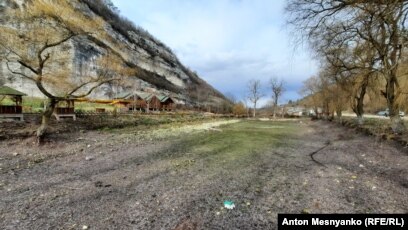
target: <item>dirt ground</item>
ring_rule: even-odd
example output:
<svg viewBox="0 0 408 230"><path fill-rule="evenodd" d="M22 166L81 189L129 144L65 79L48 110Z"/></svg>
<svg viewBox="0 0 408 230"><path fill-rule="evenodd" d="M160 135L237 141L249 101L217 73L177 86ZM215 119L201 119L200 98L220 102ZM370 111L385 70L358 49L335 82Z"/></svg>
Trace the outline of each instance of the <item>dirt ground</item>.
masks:
<svg viewBox="0 0 408 230"><path fill-rule="evenodd" d="M408 155L405 150L373 138L354 133L345 128L321 121L296 120L292 121L223 121L197 125L170 127L152 130L143 130L132 128L102 131L89 131L66 134L57 134L45 146L37 147L31 139L13 139L0 141L0 229L277 229L277 213L408 213ZM235 202L235 209L229 210L222 206L225 199Z"/></svg>

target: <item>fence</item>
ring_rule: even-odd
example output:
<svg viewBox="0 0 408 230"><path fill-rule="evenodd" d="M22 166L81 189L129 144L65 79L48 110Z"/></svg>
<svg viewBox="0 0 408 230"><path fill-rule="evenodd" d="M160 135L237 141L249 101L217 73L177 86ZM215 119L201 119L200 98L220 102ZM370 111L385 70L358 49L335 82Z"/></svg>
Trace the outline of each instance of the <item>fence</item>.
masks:
<svg viewBox="0 0 408 230"><path fill-rule="evenodd" d="M1 105L0 108L0 114L21 114L22 112L22 106L9 106Z"/></svg>
<svg viewBox="0 0 408 230"><path fill-rule="evenodd" d="M57 107L59 108L55 108L56 115L57 114L73 114L75 113L74 108L63 108Z"/></svg>

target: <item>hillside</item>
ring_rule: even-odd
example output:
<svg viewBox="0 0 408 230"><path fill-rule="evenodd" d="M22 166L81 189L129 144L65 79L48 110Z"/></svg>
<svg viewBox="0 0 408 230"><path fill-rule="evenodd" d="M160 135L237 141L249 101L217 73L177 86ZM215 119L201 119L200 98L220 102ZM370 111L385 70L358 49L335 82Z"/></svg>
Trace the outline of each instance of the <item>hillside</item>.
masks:
<svg viewBox="0 0 408 230"><path fill-rule="evenodd" d="M83 64L90 62L102 54L111 53L119 57L124 64L133 70L135 74L130 76L121 76L126 79L125 83L113 85L104 85L90 95L94 98L111 98L119 94L136 90L141 90L171 95L191 104L216 104L221 103L226 99L223 95L208 84L195 73L183 65L172 51L164 44L144 30L121 16L109 7L101 0L77 0L69 2L70 7L84 15L98 18L103 22L102 26L94 30L103 30L105 36L99 36L100 32L96 34L90 33L85 36L76 36L55 52L64 51L69 53L69 63L64 63L64 67L68 69L69 75L73 78L87 74ZM43 96L34 84L28 80L14 76L9 71L5 60L1 60L0 67L0 81L6 84L26 93L30 96ZM28 0L8 0L0 2L0 23L12 27L25 27L24 23L12 21L7 14L7 9L19 9L24 12L26 4L30 4ZM52 64L47 71L52 72L58 70L61 66Z"/></svg>

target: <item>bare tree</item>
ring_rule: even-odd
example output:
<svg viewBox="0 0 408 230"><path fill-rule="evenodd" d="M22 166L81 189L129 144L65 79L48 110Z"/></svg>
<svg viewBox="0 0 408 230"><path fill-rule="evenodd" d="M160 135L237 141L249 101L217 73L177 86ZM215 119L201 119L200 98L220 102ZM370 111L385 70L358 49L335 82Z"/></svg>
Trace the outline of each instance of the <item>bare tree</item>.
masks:
<svg viewBox="0 0 408 230"><path fill-rule="evenodd" d="M319 111L318 109L321 103L321 100L318 94L320 91L320 79L316 76L311 76L310 78L306 79L303 83L300 93L306 98L304 99L308 99L309 103L307 103L307 106L312 106L316 116L319 116Z"/></svg>
<svg viewBox="0 0 408 230"><path fill-rule="evenodd" d="M346 109L347 101L348 97L349 99L349 94L341 87L337 84L332 84L329 90L330 92L332 104L332 110L335 111L338 119L341 119L342 115L342 111Z"/></svg>
<svg viewBox="0 0 408 230"><path fill-rule="evenodd" d="M370 82L377 79L378 73L376 69L376 61L377 63L375 52L367 46L367 43L362 43L356 46L351 47L340 42L334 43L331 38L325 38L331 41L331 45L325 45L325 47L321 47L318 51L323 57L324 64L322 68L324 72L324 77L329 78L332 83L340 86L341 89L336 90L343 93L341 95L345 96L345 92L350 98L351 106L357 117L358 123L362 125L364 121L363 119L364 111L364 99Z"/></svg>
<svg viewBox="0 0 408 230"><path fill-rule="evenodd" d="M238 103L234 104L232 111L232 113L236 116L240 117L244 116L247 111L247 110L243 102L236 102Z"/></svg>
<svg viewBox="0 0 408 230"><path fill-rule="evenodd" d="M245 109L246 107L246 117L249 118L249 113L250 107L249 109L248 102L249 98L246 96L244 97L243 97L242 101L244 104Z"/></svg>
<svg viewBox="0 0 408 230"><path fill-rule="evenodd" d="M358 124L362 125L364 122L364 99L366 95L369 85L370 79L373 73L367 72L363 73L356 73L350 76L349 74L343 74L337 78L337 83L336 87L340 90L344 92L348 95L352 110L356 114L357 118Z"/></svg>
<svg viewBox="0 0 408 230"><path fill-rule="evenodd" d="M401 94L401 88L397 78L398 68L402 60L402 55L407 48L408 38L406 31L406 24L408 13L408 2L400 0L351 0L347 1L339 0L289 0L286 9L289 15L289 22L301 34L300 38L308 40L313 47L324 48L328 45L337 44L344 44L351 47L357 47L363 45L369 50L373 50L376 56L374 65L366 65L368 72L375 66L375 71L379 73L384 79L386 83L383 95L386 98L391 120L391 126L394 132L399 133L405 131L405 127L398 114L399 108L397 101Z"/></svg>
<svg viewBox="0 0 408 230"><path fill-rule="evenodd" d="M278 104L278 102L285 90L284 85L284 81L281 79L276 78L278 77L272 77L269 82L272 92L272 97L273 103L272 107L273 111L273 116L275 119L276 115L276 108Z"/></svg>
<svg viewBox="0 0 408 230"><path fill-rule="evenodd" d="M66 63L72 61L68 51L70 46L69 42L73 39L80 36L87 36L89 32L101 27L102 23L100 19L84 15L76 10L69 1L36 0L26 3L23 8L7 9L6 13L9 17L9 24L18 25L13 27L4 24L0 25L0 47L3 51L8 70L17 77L27 79L35 84L40 91L48 98L48 104L46 109L42 114L42 124L37 130L37 137L39 145L44 138L51 117L58 102L68 99L84 97L91 94L94 90L104 84L118 79L117 71L123 68L121 60L112 56L108 57L102 55L93 62L87 63L101 70L85 76L73 77L74 72Z"/></svg>
<svg viewBox="0 0 408 230"><path fill-rule="evenodd" d="M248 82L248 98L253 104L253 117L256 117L256 113L257 103L259 100L263 95L261 91L261 84L259 80L255 80L253 79Z"/></svg>

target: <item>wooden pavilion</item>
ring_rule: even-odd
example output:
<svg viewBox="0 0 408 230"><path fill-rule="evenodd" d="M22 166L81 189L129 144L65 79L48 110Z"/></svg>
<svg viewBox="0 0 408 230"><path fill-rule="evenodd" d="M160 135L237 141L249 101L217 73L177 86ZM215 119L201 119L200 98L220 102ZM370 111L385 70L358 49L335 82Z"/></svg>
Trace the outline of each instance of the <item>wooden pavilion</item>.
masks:
<svg viewBox="0 0 408 230"><path fill-rule="evenodd" d="M174 109L175 105L175 103L173 99L168 96L164 95L160 95L156 97L160 100L160 106L162 110L168 111L172 111Z"/></svg>
<svg viewBox="0 0 408 230"><path fill-rule="evenodd" d="M164 95L158 95L151 93L143 92L139 92L129 93L123 93L118 95L115 99L119 99L123 100L127 102L126 106L130 112L131 111L143 110L149 112L150 110L157 111L163 110L170 111L174 109L175 103L173 99L168 96Z"/></svg>
<svg viewBox="0 0 408 230"><path fill-rule="evenodd" d="M147 106L147 102L146 99L149 95L149 94L142 92L136 92L132 93L124 93L120 94L115 97L116 100L120 100L127 103L123 104L126 106L129 111L136 111L141 110L139 111L145 110Z"/></svg>
<svg viewBox="0 0 408 230"><path fill-rule="evenodd" d="M68 98L64 100L59 102L58 103L55 109L53 114L56 118L58 121L62 118L66 117L71 118L74 120L76 120L75 107L75 99L72 98Z"/></svg>
<svg viewBox="0 0 408 230"><path fill-rule="evenodd" d="M148 102L148 110L150 109L154 111L159 111L161 108L161 102L157 95L151 94L147 99L146 97L146 101Z"/></svg>
<svg viewBox="0 0 408 230"><path fill-rule="evenodd" d="M128 106L129 110L134 111L141 110L139 111L146 110L147 106L147 102L146 99L149 95L147 93L141 92L137 92L133 94L132 94L127 98L130 102L130 104Z"/></svg>
<svg viewBox="0 0 408 230"><path fill-rule="evenodd" d="M23 122L24 118L22 111L22 97L27 95L23 93L7 86L1 86L0 89L0 98L1 98L0 102L7 97L12 99L11 100L16 104L14 105L1 105L0 103L0 118L17 118L21 120Z"/></svg>

